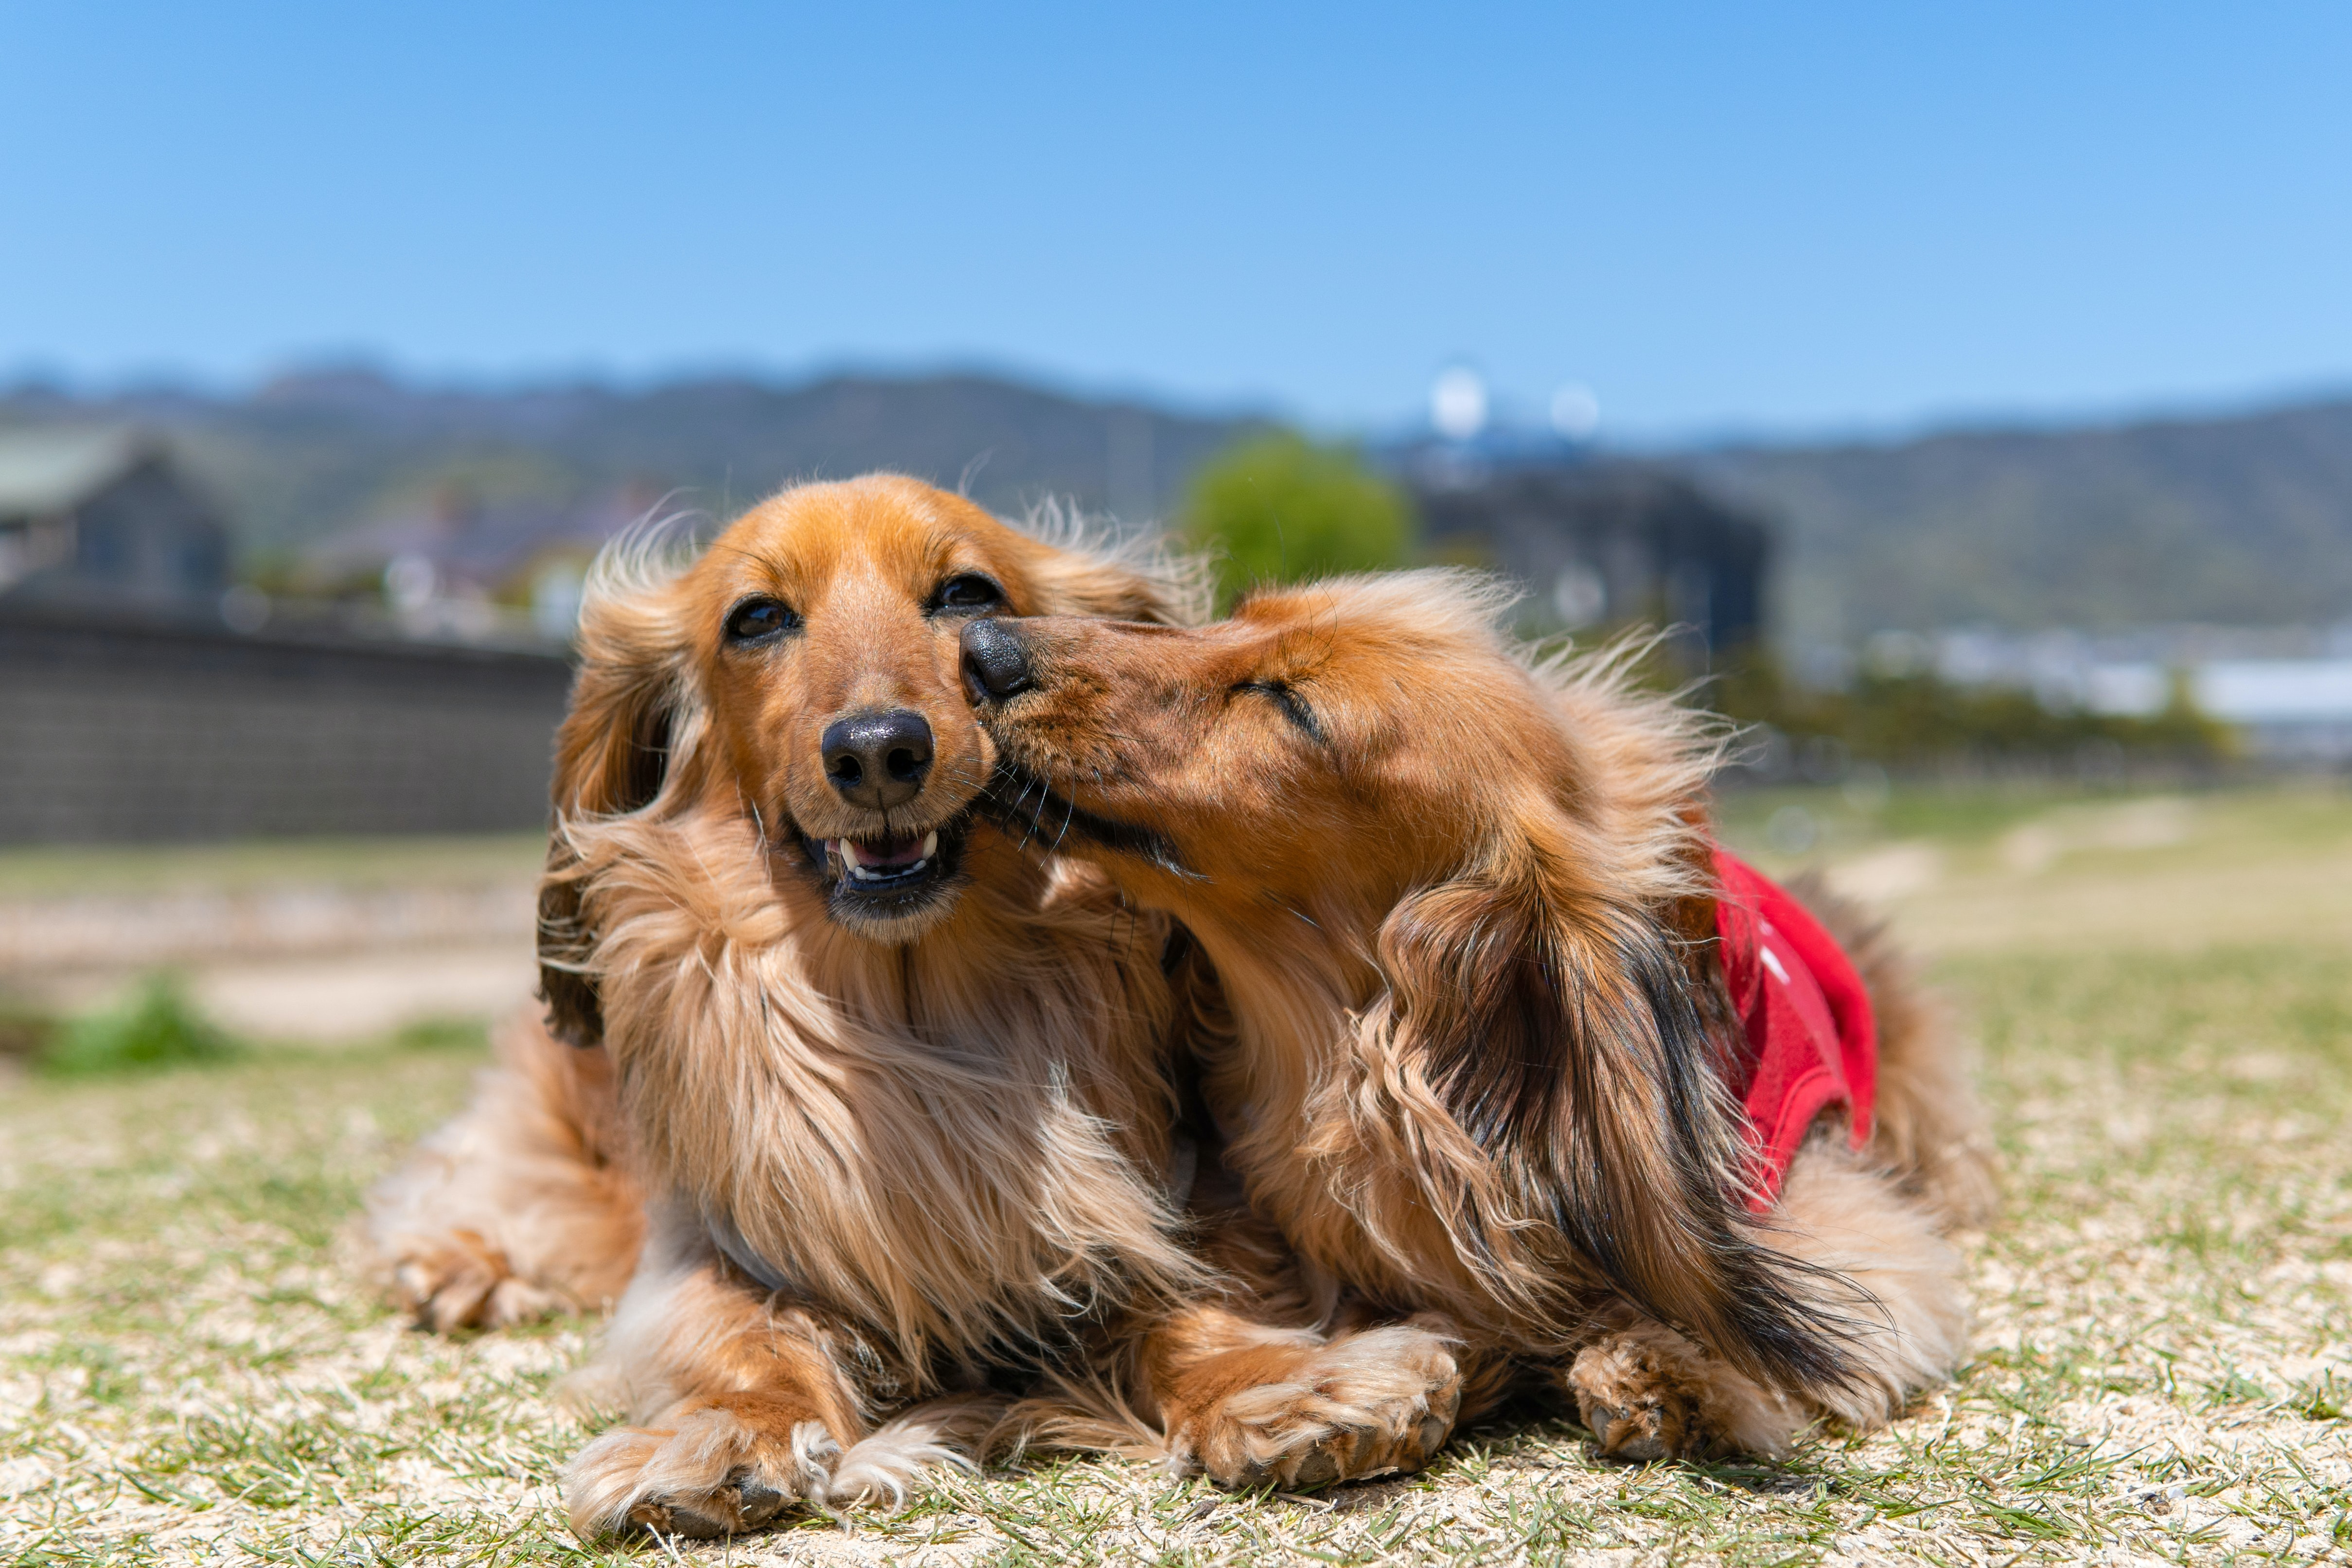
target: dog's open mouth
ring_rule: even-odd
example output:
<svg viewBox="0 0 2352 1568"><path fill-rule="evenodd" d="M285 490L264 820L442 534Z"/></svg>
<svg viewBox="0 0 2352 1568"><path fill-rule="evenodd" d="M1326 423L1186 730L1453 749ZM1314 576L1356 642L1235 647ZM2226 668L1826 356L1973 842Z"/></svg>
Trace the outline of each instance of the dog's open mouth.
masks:
<svg viewBox="0 0 2352 1568"><path fill-rule="evenodd" d="M924 831L861 838L803 838L805 852L825 886L835 915L850 924L893 921L927 912L949 896L959 883L958 869L971 819L968 814Z"/></svg>
<svg viewBox="0 0 2352 1568"><path fill-rule="evenodd" d="M848 839L823 840L825 853L838 860L846 876L856 885L881 888L904 884L922 876L938 858L941 838L935 829L920 836L911 835L862 842Z"/></svg>

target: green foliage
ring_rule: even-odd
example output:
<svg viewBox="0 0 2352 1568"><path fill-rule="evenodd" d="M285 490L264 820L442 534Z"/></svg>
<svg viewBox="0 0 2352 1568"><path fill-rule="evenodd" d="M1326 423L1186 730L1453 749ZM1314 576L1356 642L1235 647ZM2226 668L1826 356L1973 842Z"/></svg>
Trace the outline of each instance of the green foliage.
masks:
<svg viewBox="0 0 2352 1568"><path fill-rule="evenodd" d="M431 1051L451 1050L479 1051L488 1048L488 1027L479 1019L458 1018L426 1018L405 1024L394 1032L393 1043L401 1050Z"/></svg>
<svg viewBox="0 0 2352 1568"><path fill-rule="evenodd" d="M1735 665L1708 688L1714 707L1742 724L1767 725L1798 746L1818 738L1839 742L1853 755L1895 768L1925 768L1963 758L1988 761L2084 758L2088 752L2206 766L2229 757L2233 740L2230 728L2196 709L2184 683L2176 680L2168 706L2147 717L2052 710L2029 692L2011 686L1958 686L1930 673L1864 674L1844 691L1808 691L1787 681L1769 654L1759 652Z"/></svg>
<svg viewBox="0 0 2352 1568"><path fill-rule="evenodd" d="M1411 559L1413 518L1402 492L1369 468L1350 448L1315 444L1291 433L1252 438L1227 449L1202 467L1193 483L1184 513L1184 529L1190 543L1217 554L1222 594L1227 601L1253 584L1400 567Z"/></svg>
<svg viewBox="0 0 2352 1568"><path fill-rule="evenodd" d="M177 977L161 973L144 979L135 996L120 1006L69 1023L47 1042L39 1059L46 1072L64 1076L142 1071L225 1060L236 1054L236 1045L193 1006Z"/></svg>

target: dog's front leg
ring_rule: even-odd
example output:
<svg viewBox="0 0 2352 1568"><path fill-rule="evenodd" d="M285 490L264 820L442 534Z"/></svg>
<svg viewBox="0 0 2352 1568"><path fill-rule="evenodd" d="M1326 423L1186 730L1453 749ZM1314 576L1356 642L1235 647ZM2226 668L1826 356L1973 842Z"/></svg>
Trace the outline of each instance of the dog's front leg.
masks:
<svg viewBox="0 0 2352 1568"><path fill-rule="evenodd" d="M1229 1487L1311 1487L1423 1468L1443 1446L1465 1406L1484 1404L1493 1358L1474 1352L1452 1322L1438 1314L1356 1322L1315 1309L1279 1237L1255 1218L1234 1213L1211 1228L1202 1250L1232 1283L1214 1296L1185 1305L1152 1322L1134 1348L1137 1385L1156 1410L1171 1463Z"/></svg>
<svg viewBox="0 0 2352 1568"><path fill-rule="evenodd" d="M444 1333L464 1328L499 1328L562 1310L602 1310L614 1302L633 1275L644 1227L644 1204L626 1159L608 1059L601 1047L581 1050L554 1040L536 1019L518 1018L495 1037L496 1067L483 1077L470 1103L370 1193L367 1239L373 1267L421 1326Z"/></svg>
<svg viewBox="0 0 2352 1568"><path fill-rule="evenodd" d="M1203 1306L1177 1313L1161 1325L1151 1355L1172 1460L1226 1487L1311 1487L1423 1468L1451 1435L1461 1404L1459 1342L1444 1322L1422 1317L1330 1336L1255 1322L1225 1307Z"/></svg>
<svg viewBox="0 0 2352 1568"><path fill-rule="evenodd" d="M619 1394L635 1424L604 1433L580 1453L565 1472L568 1509L573 1526L587 1537L631 1531L702 1539L757 1530L798 1504L826 1501L840 1453L863 1431L858 1394L845 1364L850 1349L819 1317L745 1280L719 1257L698 1225L678 1213L657 1213L641 1267L620 1303L598 1362L585 1377Z"/></svg>

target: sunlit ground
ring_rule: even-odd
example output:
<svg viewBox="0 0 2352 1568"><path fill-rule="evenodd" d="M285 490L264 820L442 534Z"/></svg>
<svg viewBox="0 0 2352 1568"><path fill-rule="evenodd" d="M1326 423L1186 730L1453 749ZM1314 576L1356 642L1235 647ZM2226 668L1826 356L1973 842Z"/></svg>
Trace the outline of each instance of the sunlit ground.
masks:
<svg viewBox="0 0 2352 1568"><path fill-rule="evenodd" d="M1785 1466L1626 1468L1595 1461L1573 1425L1536 1415L1463 1437L1427 1474L1305 1499L1231 1497L1128 1463L1057 1462L952 1484L894 1518L812 1519L766 1537L682 1552L709 1562L1945 1562L2307 1560L2352 1542L2352 796L2312 789L2181 798L1757 795L1728 803L1727 837L1778 870L1817 860L1892 906L1976 1041L2007 1165L2008 1212L1991 1235L1971 1240L1979 1312L1975 1356L1958 1381L1866 1439L1825 1432ZM656 1553L581 1549L563 1528L552 1476L591 1430L547 1396L589 1345L587 1322L449 1342L407 1331L355 1280L344 1232L364 1185L463 1095L480 1052L441 1031L326 1053L279 1045L227 1066L70 1084L19 1075L0 1095L0 1562L593 1562Z"/></svg>

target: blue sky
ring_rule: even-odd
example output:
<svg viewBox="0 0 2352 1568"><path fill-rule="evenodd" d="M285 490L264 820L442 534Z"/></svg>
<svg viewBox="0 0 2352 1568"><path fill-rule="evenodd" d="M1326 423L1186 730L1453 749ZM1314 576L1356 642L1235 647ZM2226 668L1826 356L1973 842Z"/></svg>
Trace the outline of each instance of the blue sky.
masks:
<svg viewBox="0 0 2352 1568"><path fill-rule="evenodd" d="M1530 408L1564 381L1590 383L1619 438L1892 427L1964 416L2053 417L2226 404L2352 383L2352 6L2327 0L2231 6L2139 4L1448 5L857 6L124 4L0 0L0 381L35 371L102 383L163 375L234 384L290 361L363 354L424 376L499 381L583 372L635 378L724 366L793 376L828 366L976 364L1202 405L1264 404L1336 428L1410 416L1440 367L1465 359Z"/></svg>

